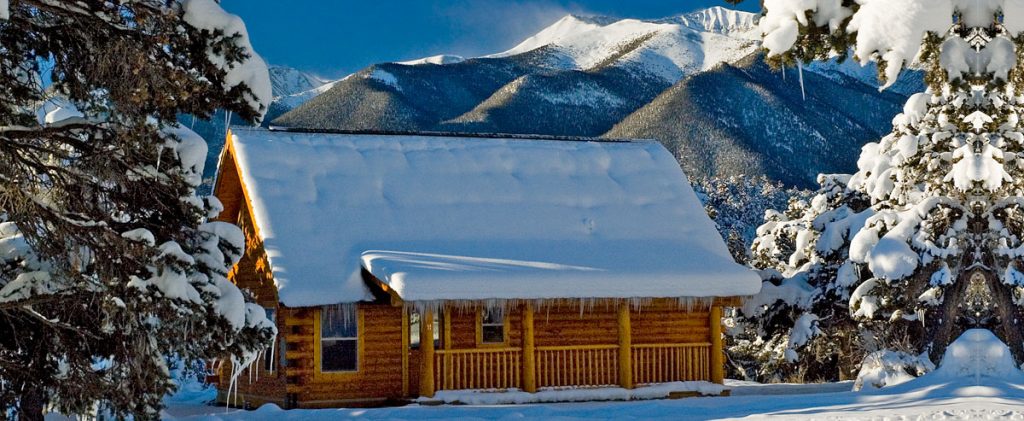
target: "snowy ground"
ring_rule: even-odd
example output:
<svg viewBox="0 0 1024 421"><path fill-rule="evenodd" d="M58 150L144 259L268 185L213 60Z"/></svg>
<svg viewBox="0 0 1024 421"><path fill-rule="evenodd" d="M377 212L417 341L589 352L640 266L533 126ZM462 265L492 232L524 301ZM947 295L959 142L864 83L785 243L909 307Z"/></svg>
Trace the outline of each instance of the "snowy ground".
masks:
<svg viewBox="0 0 1024 421"><path fill-rule="evenodd" d="M972 379L959 379L948 382L914 382L873 392L849 392L851 383L815 385L759 385L741 382L729 382L735 396L625 402L602 402L493 406L411 406L373 409L283 410L269 405L255 411L240 411L200 405L195 396L185 397L185 402L175 400L167 411L166 419L191 420L323 420L332 419L401 420L470 419L489 420L550 419L566 420L619 419L866 419L890 420L945 419L1024 419L1024 385L1008 383L1002 380L982 378L977 383Z"/></svg>

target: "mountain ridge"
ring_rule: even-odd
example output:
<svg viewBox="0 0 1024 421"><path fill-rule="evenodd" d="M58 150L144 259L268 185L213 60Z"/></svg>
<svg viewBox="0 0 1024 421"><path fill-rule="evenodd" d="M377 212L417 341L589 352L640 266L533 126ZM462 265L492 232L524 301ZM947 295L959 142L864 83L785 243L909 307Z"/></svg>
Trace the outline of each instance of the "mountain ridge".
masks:
<svg viewBox="0 0 1024 421"><path fill-rule="evenodd" d="M660 141L677 156L690 178L761 176L800 188L814 188L817 172L850 172L861 145L888 132L888 122L899 110L905 96L923 89L920 74L908 73L889 91L879 92L874 67L862 68L852 62L825 62L803 67L805 85L800 87L799 69L773 70L760 57L755 14L716 7L654 20L567 15L506 51L481 57L431 56L415 60L374 64L344 78L308 90L279 97L273 108L272 124L286 127L355 130L429 131L558 135L562 136L652 138ZM815 104L830 112L816 112L804 102ZM787 158L795 153L804 154L804 162Z"/></svg>

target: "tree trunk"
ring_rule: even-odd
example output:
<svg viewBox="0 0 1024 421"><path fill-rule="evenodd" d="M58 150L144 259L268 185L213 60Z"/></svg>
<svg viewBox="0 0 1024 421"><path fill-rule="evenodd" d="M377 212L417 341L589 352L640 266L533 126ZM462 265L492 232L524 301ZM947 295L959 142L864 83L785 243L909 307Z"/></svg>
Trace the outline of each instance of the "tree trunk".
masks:
<svg viewBox="0 0 1024 421"><path fill-rule="evenodd" d="M19 421L44 421L44 395L39 389L33 388L26 388L20 397L17 413Z"/></svg>
<svg viewBox="0 0 1024 421"><path fill-rule="evenodd" d="M925 323L927 327L925 331L923 349L927 350L931 361L939 365L948 345L960 335L965 329L957 323L962 309L959 304L963 302L969 283L969 273L962 273L956 280L954 286L945 291L942 304L927 313Z"/></svg>
<svg viewBox="0 0 1024 421"><path fill-rule="evenodd" d="M1021 308L1014 303L1013 290L1004 284L995 276L991 276L987 279L995 305L994 312L997 317L997 324L992 329L993 333L1008 345L1017 363L1024 361L1024 331L1022 331L1022 323L1024 323L1024 314L1022 314Z"/></svg>

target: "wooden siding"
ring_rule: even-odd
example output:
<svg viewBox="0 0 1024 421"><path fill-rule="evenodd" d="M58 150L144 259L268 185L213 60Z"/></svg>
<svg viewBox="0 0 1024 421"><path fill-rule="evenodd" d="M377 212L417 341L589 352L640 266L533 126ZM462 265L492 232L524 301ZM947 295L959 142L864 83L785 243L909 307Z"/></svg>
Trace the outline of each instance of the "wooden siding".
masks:
<svg viewBox="0 0 1024 421"><path fill-rule="evenodd" d="M359 342L358 370L351 373L321 373L316 363L316 354L319 344L319 338L315 338L317 309L302 309L301 316L292 319L310 339L289 353L289 369L294 365L297 369L289 371L289 393L293 393L299 407L324 407L347 403L351 404L389 399L393 400L402 399L402 308L384 304L369 304L359 303L357 307L359 315Z"/></svg>
<svg viewBox="0 0 1024 421"><path fill-rule="evenodd" d="M708 308L698 309L688 312L681 310L671 300L658 300L648 306L631 310L632 344L685 343L697 343L710 342L710 313Z"/></svg>
<svg viewBox="0 0 1024 421"><path fill-rule="evenodd" d="M276 308L278 301L277 291L262 242L256 235L252 219L247 208L242 208L235 224L242 228L245 238L245 252L240 260L230 272L228 278L238 286L251 292L257 303L267 308Z"/></svg>
<svg viewBox="0 0 1024 421"><path fill-rule="evenodd" d="M546 306L537 309L534 316L535 342L537 347L560 346L609 345L618 344L618 328L616 308L612 305L597 305L581 312L578 306L565 304Z"/></svg>
<svg viewBox="0 0 1024 421"><path fill-rule="evenodd" d="M284 352L279 345L282 341L278 340L274 352L273 371L267 371L263 360L254 362L249 368L238 374L237 381L237 393L227 394L231 379L231 371L230 362L225 361L221 364L217 379L218 393L217 401L222 404L229 401L234 405L250 408L256 408L266 403L273 403L284 408L286 404L286 377L279 364L282 359L279 353ZM278 317L277 326L280 332L285 328L282 318ZM269 354L263 358L270 358Z"/></svg>
<svg viewBox="0 0 1024 421"><path fill-rule="evenodd" d="M240 260L227 275L230 281L252 293L255 301L266 308L277 309L278 305L277 291L275 287L266 254L256 226L251 217L251 208L234 158L229 148L222 154L217 181L214 192L225 208L218 216L216 220L235 224L241 228L245 237L245 250ZM274 403L282 406L286 406L286 376L279 367L272 372L265 371L263 361L258 361L238 376L237 393L227 397L227 389L230 385L231 370L230 363L225 362L220 365L217 384L219 390L218 401L223 402L230 401L239 405L256 407L265 403ZM279 333L287 330L286 315L278 308L277 322ZM281 360L280 353L287 352L279 346L283 342L279 339L275 345L275 368Z"/></svg>
<svg viewBox="0 0 1024 421"><path fill-rule="evenodd" d="M259 235L259 229L252 218L252 209L230 148L230 139L228 139L228 149L221 159L220 168L214 194L222 202L224 209L215 220L236 224L242 229L245 239L245 250L242 257L229 274L229 279L237 285L251 292L259 304L267 308L276 308L278 301L277 291L262 241Z"/></svg>

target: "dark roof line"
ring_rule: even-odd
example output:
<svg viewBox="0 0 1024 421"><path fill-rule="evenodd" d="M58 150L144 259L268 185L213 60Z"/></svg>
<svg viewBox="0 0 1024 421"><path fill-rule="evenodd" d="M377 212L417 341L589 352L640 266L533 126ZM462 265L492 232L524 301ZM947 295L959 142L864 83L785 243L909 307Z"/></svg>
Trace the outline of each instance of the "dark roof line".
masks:
<svg viewBox="0 0 1024 421"><path fill-rule="evenodd" d="M279 132L312 133L356 135L416 136L431 137L450 137L473 138L506 139L541 140L589 142L620 143L643 142L654 140L646 139L604 138L591 137L526 134L498 133L469 133L434 131L375 130L356 130L302 128L274 126L269 126L267 130Z"/></svg>

